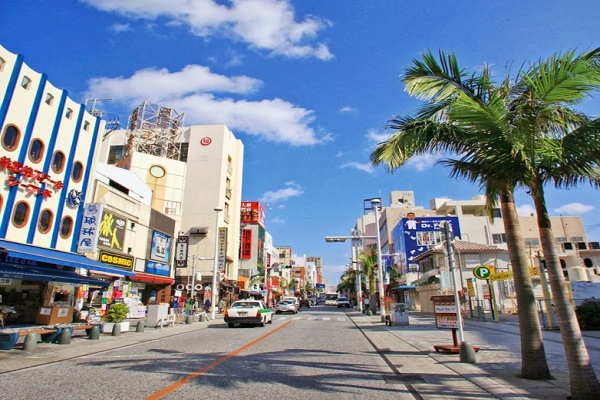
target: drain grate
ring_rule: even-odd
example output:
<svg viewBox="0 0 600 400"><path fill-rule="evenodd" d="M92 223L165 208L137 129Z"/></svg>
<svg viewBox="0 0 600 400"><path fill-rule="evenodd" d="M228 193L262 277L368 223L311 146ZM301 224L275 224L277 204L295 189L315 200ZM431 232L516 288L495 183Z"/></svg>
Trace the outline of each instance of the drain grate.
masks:
<svg viewBox="0 0 600 400"><path fill-rule="evenodd" d="M399 384L420 382L424 382L424 379L420 375L416 374L399 374L397 375L383 375L382 377L384 381L388 384Z"/></svg>

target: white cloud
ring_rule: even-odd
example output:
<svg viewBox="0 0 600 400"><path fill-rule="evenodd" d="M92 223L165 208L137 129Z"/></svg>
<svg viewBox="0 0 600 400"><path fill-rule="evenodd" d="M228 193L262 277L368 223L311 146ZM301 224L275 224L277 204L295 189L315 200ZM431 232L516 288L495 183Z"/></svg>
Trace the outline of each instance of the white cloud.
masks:
<svg viewBox="0 0 600 400"><path fill-rule="evenodd" d="M378 133L377 131L373 130L369 130L366 136L368 140L375 144L375 145L385 141L388 140L391 134L389 133Z"/></svg>
<svg viewBox="0 0 600 400"><path fill-rule="evenodd" d="M349 106L344 106L346 107L342 107L339 111L342 113L350 113L358 111L354 108Z"/></svg>
<svg viewBox="0 0 600 400"><path fill-rule="evenodd" d="M560 207L555 209L554 211L559 214L572 215L581 215L589 212L593 210L595 206L589 205L585 205L577 202L573 203L566 204Z"/></svg>
<svg viewBox="0 0 600 400"><path fill-rule="evenodd" d="M314 57L323 60L328 60L333 57L325 43L314 42L318 33L331 25L330 21L314 16L306 16L302 21L296 21L293 7L289 0L232 0L226 4L213 0L126 0L79 0L90 6L103 11L116 13L126 18L149 20L159 24L165 21L166 25L187 27L193 35L204 37L216 36L230 38L236 41L246 43L253 48L292 58Z"/></svg>
<svg viewBox="0 0 600 400"><path fill-rule="evenodd" d="M310 125L315 119L313 111L296 106L282 99L269 99L257 101L238 100L231 98L217 98L214 93L228 93L241 95L254 92L262 86L262 81L246 76L236 76L230 77L212 72L208 67L197 65L188 65L179 71L170 72L166 69L144 69L136 72L130 77L107 78L103 77L90 79L86 98L110 98L116 103L123 103L132 109L145 101L159 104L166 103L179 113L186 112L185 124L225 124L234 131L239 130L267 141L290 144L294 146L312 145L326 142L330 140L329 134L318 138L315 131Z"/></svg>
<svg viewBox="0 0 600 400"><path fill-rule="evenodd" d="M517 214L520 216L529 216L536 213L535 208L532 206L528 204L524 204L526 205L521 205L517 207Z"/></svg>
<svg viewBox="0 0 600 400"><path fill-rule="evenodd" d="M339 167L342 168L354 168L371 174L375 172L375 170L374 166L370 163L349 162L344 164L343 164Z"/></svg>
<svg viewBox="0 0 600 400"><path fill-rule="evenodd" d="M303 188L299 185L293 182L287 182L285 188L280 189L273 191L269 191L263 194L259 200L260 202L267 203L275 203L288 200L289 198L294 197L300 196L304 193Z"/></svg>
<svg viewBox="0 0 600 400"><path fill-rule="evenodd" d="M410 167L420 172L427 170L433 167L436 162L443 157L439 154L422 154L424 155L413 156L406 162L406 166Z"/></svg>
<svg viewBox="0 0 600 400"><path fill-rule="evenodd" d="M274 217L270 219L269 222L278 225L285 225L285 220L279 217Z"/></svg>
<svg viewBox="0 0 600 400"><path fill-rule="evenodd" d="M127 31L131 31L131 28L129 24L119 23L115 23L117 24L113 24L110 28L113 32L119 33Z"/></svg>

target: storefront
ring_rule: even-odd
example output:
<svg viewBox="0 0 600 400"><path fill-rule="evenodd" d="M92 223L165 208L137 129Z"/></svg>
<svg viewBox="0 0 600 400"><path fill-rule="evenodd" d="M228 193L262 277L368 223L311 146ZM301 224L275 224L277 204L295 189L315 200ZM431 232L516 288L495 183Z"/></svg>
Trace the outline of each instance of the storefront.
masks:
<svg viewBox="0 0 600 400"><path fill-rule="evenodd" d="M74 317L74 308L91 288L96 288L99 293L103 291L113 283L109 280L87 275L92 270L122 277L135 275L134 273L110 266L79 254L8 241L0 239L0 309L11 311L3 314L4 323L25 323L48 324L72 322ZM77 271L83 269L86 275Z"/></svg>

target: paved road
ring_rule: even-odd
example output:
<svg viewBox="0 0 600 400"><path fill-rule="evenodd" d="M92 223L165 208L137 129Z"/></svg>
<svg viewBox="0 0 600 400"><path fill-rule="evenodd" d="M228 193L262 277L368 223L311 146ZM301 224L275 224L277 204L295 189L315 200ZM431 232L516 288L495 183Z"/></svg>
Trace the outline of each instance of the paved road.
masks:
<svg viewBox="0 0 600 400"><path fill-rule="evenodd" d="M41 344L31 354L18 349L0 352L0 377L6 398L83 398L128 399L160 398L171 399L194 398L205 395L213 399L241 397L325 399L341 396L347 399L431 399L500 398L565 399L568 395L568 374L559 332L544 332L545 346L554 380L537 382L521 380L515 377L520 365L518 326L514 323L503 323L466 321L465 340L481 347L476 364L459 363L459 356L434 352L433 345L451 343L451 332L436 329L431 315L411 314L409 326L384 326L377 315L369 317L356 311L320 306L292 315L279 315L265 328L228 328L219 320L161 329L148 328L142 333L130 332L118 337L104 335L97 341L74 337L69 345ZM600 375L600 338L585 337L595 370Z"/></svg>

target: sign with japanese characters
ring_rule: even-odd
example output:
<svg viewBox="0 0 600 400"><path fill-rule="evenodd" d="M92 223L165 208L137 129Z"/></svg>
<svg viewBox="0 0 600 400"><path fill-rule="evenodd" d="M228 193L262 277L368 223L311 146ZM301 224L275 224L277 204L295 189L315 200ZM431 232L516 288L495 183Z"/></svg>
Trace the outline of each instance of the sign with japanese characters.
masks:
<svg viewBox="0 0 600 400"><path fill-rule="evenodd" d="M156 230L153 230L152 237L151 250L150 259L165 263L169 263L170 259L171 243L171 237L166 234Z"/></svg>
<svg viewBox="0 0 600 400"><path fill-rule="evenodd" d="M100 222L100 226L98 240L98 245L115 250L123 251L123 246L125 237L126 223L126 219L110 211L105 209L102 214L102 218Z"/></svg>
<svg viewBox="0 0 600 400"><path fill-rule="evenodd" d="M103 204L90 203L85 205L79 235L77 252L82 253L95 253L97 250L97 246L100 230L100 220L103 210Z"/></svg>
<svg viewBox="0 0 600 400"><path fill-rule="evenodd" d="M188 248L189 240L189 236L178 236L176 245L176 249L175 260L177 268L183 268L187 267Z"/></svg>

